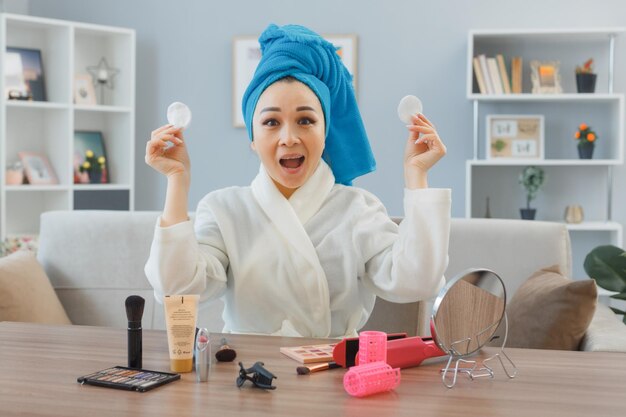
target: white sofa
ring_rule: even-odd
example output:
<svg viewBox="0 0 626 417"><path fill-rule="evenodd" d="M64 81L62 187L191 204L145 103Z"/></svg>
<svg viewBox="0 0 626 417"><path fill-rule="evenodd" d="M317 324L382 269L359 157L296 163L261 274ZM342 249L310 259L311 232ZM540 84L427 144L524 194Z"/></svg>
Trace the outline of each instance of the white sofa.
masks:
<svg viewBox="0 0 626 417"><path fill-rule="evenodd" d="M164 329L163 307L156 302L143 270L159 212L91 211L55 211L42 214L38 256L73 324L123 327L127 324L123 301L129 294L138 294L146 299L143 323L144 328ZM484 219L453 219L451 232L449 253L450 261L446 274L447 279L470 267L490 268L502 277L506 285L508 299L531 274L543 267L558 264L566 277L571 275L571 252L568 231L563 224L533 221ZM428 303L394 304L378 299L374 312L365 327L389 331L405 331L411 334L427 334ZM626 351L626 327L604 306L599 304L582 346L586 350L611 350ZM199 324L215 332L221 331L223 324L221 317L222 303L218 299L200 313Z"/></svg>

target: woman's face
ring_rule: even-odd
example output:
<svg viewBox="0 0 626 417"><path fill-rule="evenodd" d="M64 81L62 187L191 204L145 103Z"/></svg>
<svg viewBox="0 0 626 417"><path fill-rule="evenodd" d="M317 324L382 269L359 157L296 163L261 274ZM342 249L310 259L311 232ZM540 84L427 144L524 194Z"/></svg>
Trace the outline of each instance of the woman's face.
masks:
<svg viewBox="0 0 626 417"><path fill-rule="evenodd" d="M325 129L323 112L318 98L306 85L298 81L278 81L267 88L259 98L253 118L253 141L250 146L259 156L265 168L281 193L288 198L307 181L317 168L325 145Z"/></svg>

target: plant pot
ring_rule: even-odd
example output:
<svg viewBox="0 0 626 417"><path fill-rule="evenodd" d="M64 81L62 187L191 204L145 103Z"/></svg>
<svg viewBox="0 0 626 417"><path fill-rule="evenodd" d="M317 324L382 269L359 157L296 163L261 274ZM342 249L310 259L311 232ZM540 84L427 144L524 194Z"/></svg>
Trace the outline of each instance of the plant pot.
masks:
<svg viewBox="0 0 626 417"><path fill-rule="evenodd" d="M589 73L576 73L576 79L577 89L578 93L594 93L597 76L597 74Z"/></svg>
<svg viewBox="0 0 626 417"><path fill-rule="evenodd" d="M580 160L581 159L592 159L593 153L595 146L595 144L591 142L581 142L578 146L578 151Z"/></svg>
<svg viewBox="0 0 626 417"><path fill-rule="evenodd" d="M520 209L521 219L526 220L534 220L535 218L536 213L536 209L532 209L524 208L522 209Z"/></svg>
<svg viewBox="0 0 626 417"><path fill-rule="evenodd" d="M92 172L89 172L89 179L91 184L100 184L102 181L102 171L97 171L99 172L94 171L90 171Z"/></svg>

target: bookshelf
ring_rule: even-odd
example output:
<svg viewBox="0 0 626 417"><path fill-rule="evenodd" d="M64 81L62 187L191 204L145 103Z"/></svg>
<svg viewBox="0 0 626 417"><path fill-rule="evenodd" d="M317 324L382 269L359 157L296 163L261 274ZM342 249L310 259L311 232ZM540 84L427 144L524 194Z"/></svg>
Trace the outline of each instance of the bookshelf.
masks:
<svg viewBox="0 0 626 417"><path fill-rule="evenodd" d="M3 54L8 46L40 50L45 81L46 101L25 101L9 100L5 92L5 77L0 77L0 211L0 242L11 236L38 234L40 213L51 210L107 209L112 208L134 210L135 51L135 32L129 29L13 14L1 13L0 18L0 50ZM73 166L74 158L74 134L76 130L101 131L104 138L109 174L108 184L74 184ZM106 57L109 65L120 70L115 79L114 89L105 89L104 102L94 105L74 105L74 74L87 73L87 66L97 65L101 57ZM6 172L11 163L19 160L18 154L21 150L43 154L48 158L58 180L58 184L44 185L27 184L7 185ZM1 59L0 74L5 74L6 59Z"/></svg>
<svg viewBox="0 0 626 417"><path fill-rule="evenodd" d="M616 39L624 34L624 28L583 28L575 29L471 30L468 35L467 86L466 95L473 105L473 157L466 162L466 188L465 211L466 217L484 217L486 210L486 201L488 197L492 217L520 219L519 209L525 206L525 194L518 182L518 176L524 167L531 165L541 166L546 174L546 181L531 206L537 209L537 220L563 222L565 207L571 204L583 205L585 220L579 224L566 224L572 241L573 257L573 273L575 278L586 278L582 263L586 254L595 246L608 243L623 247L623 226L613 220L613 167L624 164L624 127L625 101L623 93L614 92L614 74ZM487 115L544 115L544 128L543 159L522 159L488 158L487 129L486 123ZM502 54L505 59L509 78L511 81L511 57L522 57L521 94L481 94L474 72L474 58L482 54L490 58ZM530 64L532 60L545 61L560 61L562 94L531 94ZM582 121L592 126L598 134L593 160L578 159L576 144L572 136ZM574 68L593 56L597 77L595 93L577 93Z"/></svg>

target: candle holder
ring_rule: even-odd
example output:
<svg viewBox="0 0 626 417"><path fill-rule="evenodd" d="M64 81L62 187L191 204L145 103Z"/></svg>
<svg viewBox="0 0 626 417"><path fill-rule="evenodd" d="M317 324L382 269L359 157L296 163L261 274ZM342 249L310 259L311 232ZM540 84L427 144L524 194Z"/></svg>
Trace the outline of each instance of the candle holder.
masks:
<svg viewBox="0 0 626 417"><path fill-rule="evenodd" d="M117 68L111 67L104 56L96 66L88 66L87 70L93 78L94 87L98 87L99 93L99 104L102 105L106 104L104 86L112 90L114 89L114 77L121 71Z"/></svg>

